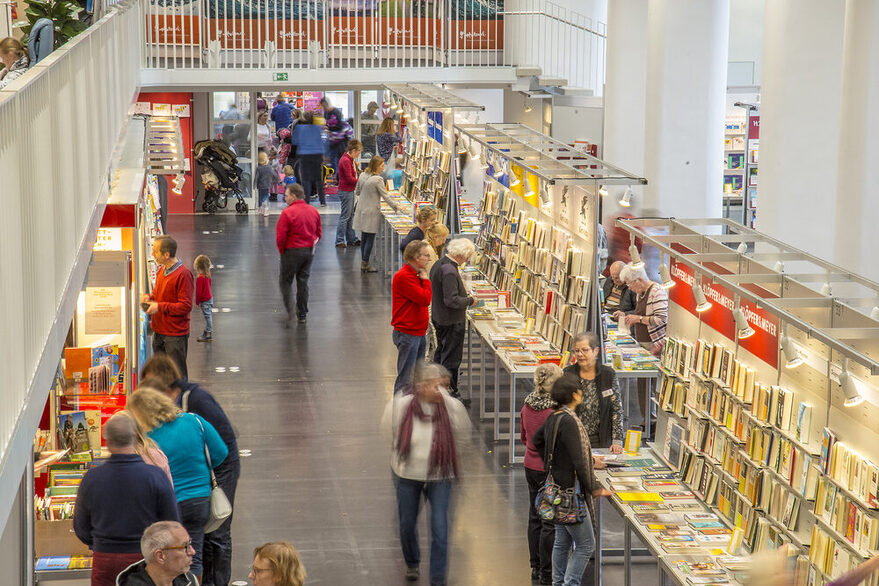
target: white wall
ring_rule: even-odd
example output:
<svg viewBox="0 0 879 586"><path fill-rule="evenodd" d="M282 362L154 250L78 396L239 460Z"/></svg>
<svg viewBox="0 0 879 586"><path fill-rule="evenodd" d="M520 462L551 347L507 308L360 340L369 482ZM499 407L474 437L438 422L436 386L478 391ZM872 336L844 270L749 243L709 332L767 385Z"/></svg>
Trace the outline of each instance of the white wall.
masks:
<svg viewBox="0 0 879 586"><path fill-rule="evenodd" d="M485 110L479 114L480 123L500 123L504 122L504 89L478 89L448 88L455 94L476 104L484 106Z"/></svg>
<svg viewBox="0 0 879 586"><path fill-rule="evenodd" d="M576 101L577 105L566 105L564 97L554 97L552 108L552 129L551 134L553 138L566 143L572 143L576 140L586 140L592 143L599 144L599 154L603 137L603 120L604 114L602 98L580 98Z"/></svg>
<svg viewBox="0 0 879 586"><path fill-rule="evenodd" d="M508 123L520 123L533 129L538 131L542 131L542 112L544 99L529 99L532 109L529 113L525 111L526 99L524 95L518 92L507 89L505 89L503 94L504 106L504 121Z"/></svg>
<svg viewBox="0 0 879 586"><path fill-rule="evenodd" d="M728 86L760 86L762 78L762 64L765 0L735 0L730 3L729 59L730 64Z"/></svg>

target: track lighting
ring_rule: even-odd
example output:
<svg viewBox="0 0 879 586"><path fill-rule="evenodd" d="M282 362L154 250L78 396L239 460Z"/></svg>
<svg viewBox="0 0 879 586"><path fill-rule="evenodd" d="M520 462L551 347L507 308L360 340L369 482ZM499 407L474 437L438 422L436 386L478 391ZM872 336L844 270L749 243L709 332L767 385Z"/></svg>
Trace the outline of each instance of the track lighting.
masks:
<svg viewBox="0 0 879 586"><path fill-rule="evenodd" d="M499 160L501 161L497 161L496 168L496 170L494 174L495 179L500 179L504 174L504 167L503 160Z"/></svg>
<svg viewBox="0 0 879 586"><path fill-rule="evenodd" d="M520 179L514 172L510 172L510 187L516 186L517 185L521 183Z"/></svg>
<svg viewBox="0 0 879 586"><path fill-rule="evenodd" d="M479 161L480 167L484 170L488 168L488 163L487 158L484 152L481 152L479 156Z"/></svg>
<svg viewBox="0 0 879 586"><path fill-rule="evenodd" d="M528 178L526 173L525 190L524 196L527 197L532 197L536 194L535 193L532 187L531 182Z"/></svg>
<svg viewBox="0 0 879 586"><path fill-rule="evenodd" d="M740 305L733 311L734 318L736 325L736 333L738 339L744 339L753 336L755 332L748 323L745 315Z"/></svg>
<svg viewBox="0 0 879 586"><path fill-rule="evenodd" d="M864 399L858 391L855 380L849 373L847 367L847 359L844 359L842 370L839 376L839 380L845 397L844 404L845 407L853 407L864 401Z"/></svg>
<svg viewBox="0 0 879 586"><path fill-rule="evenodd" d="M785 356L786 361L785 368L792 369L797 367L803 364L803 359L790 338L788 332L786 325L779 343L781 348Z"/></svg>
<svg viewBox="0 0 879 586"><path fill-rule="evenodd" d="M619 205L623 207L627 208L631 206L631 199L633 195L633 192L630 186L626 188L626 189L623 195L619 201Z"/></svg>
<svg viewBox="0 0 879 586"><path fill-rule="evenodd" d="M702 288L699 284L693 284L693 292L696 304L695 310L700 313L706 311L712 307L712 303L707 300L705 296L704 292ZM695 282L698 283L698 277Z"/></svg>
<svg viewBox="0 0 879 586"><path fill-rule="evenodd" d="M737 248L737 253L740 254L746 254L748 250L748 248L745 242L741 242Z"/></svg>
<svg viewBox="0 0 879 586"><path fill-rule="evenodd" d="M469 150L471 157L475 158L479 154L477 150L477 143L471 138L469 138L468 141L469 146Z"/></svg>
<svg viewBox="0 0 879 586"><path fill-rule="evenodd" d="M604 185L602 185L599 189L598 191L599 195L603 197L607 196L608 192L606 186Z"/></svg>
<svg viewBox="0 0 879 586"><path fill-rule="evenodd" d="M182 194L182 189L185 183L185 177L183 173L179 173L174 179L174 187L172 188L172 192L179 195Z"/></svg>
<svg viewBox="0 0 879 586"><path fill-rule="evenodd" d="M871 311L870 317L874 320L879 321L879 306L874 306Z"/></svg>
<svg viewBox="0 0 879 586"><path fill-rule="evenodd" d="M635 269L644 268L644 263L640 256L640 254L634 242L632 242L629 247L630 261L631 267Z"/></svg>
<svg viewBox="0 0 879 586"><path fill-rule="evenodd" d="M675 281L671 278L669 268L665 263L661 263L659 267L659 273L661 277L661 284L663 288L668 289L672 288L675 284Z"/></svg>
<svg viewBox="0 0 879 586"><path fill-rule="evenodd" d="M832 287L830 283L826 282L822 285L821 290L821 294L827 296L832 296Z"/></svg>
<svg viewBox="0 0 879 586"><path fill-rule="evenodd" d="M463 139L459 139L457 142L457 152L459 155L463 155L468 153L468 151L465 145L464 144Z"/></svg>
<svg viewBox="0 0 879 586"><path fill-rule="evenodd" d="M774 266L774 270L777 272L782 273L784 272L784 263L780 260L776 262Z"/></svg>
<svg viewBox="0 0 879 586"><path fill-rule="evenodd" d="M541 190L541 199L542 203L547 205L551 205L551 196L548 182L543 182Z"/></svg>

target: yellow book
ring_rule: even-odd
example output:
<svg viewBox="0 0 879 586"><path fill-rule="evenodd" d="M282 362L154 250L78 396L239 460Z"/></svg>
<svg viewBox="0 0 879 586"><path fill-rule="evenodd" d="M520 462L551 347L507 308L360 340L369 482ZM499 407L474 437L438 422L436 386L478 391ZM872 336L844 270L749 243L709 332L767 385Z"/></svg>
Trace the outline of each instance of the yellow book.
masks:
<svg viewBox="0 0 879 586"><path fill-rule="evenodd" d="M662 494L650 492L615 492L616 496L623 502L663 502Z"/></svg>

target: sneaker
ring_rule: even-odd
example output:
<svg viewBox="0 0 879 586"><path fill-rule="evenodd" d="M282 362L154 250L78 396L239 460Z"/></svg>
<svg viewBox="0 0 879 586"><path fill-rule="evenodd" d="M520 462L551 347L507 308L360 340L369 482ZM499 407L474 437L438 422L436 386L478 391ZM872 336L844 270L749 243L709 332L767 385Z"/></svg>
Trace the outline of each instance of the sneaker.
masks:
<svg viewBox="0 0 879 586"><path fill-rule="evenodd" d="M306 316L304 315L302 315L298 317L298 323L302 324L306 323Z"/></svg>
<svg viewBox="0 0 879 586"><path fill-rule="evenodd" d="M212 341L212 334L206 332L197 338L198 343L199 342L208 342Z"/></svg>
<svg viewBox="0 0 879 586"><path fill-rule="evenodd" d="M324 208L328 206L327 205L326 203L322 203L321 202L320 207Z"/></svg>
<svg viewBox="0 0 879 586"><path fill-rule="evenodd" d="M361 241L359 240L357 240L353 243L349 245L353 247L358 247L361 245Z"/></svg>
<svg viewBox="0 0 879 586"><path fill-rule="evenodd" d="M540 577L539 584L542 585L552 585L552 576L550 575L544 575Z"/></svg>
<svg viewBox="0 0 879 586"><path fill-rule="evenodd" d="M532 583L537 582L539 581L540 577L540 573L539 568L532 568L531 571L531 579Z"/></svg>
<svg viewBox="0 0 879 586"><path fill-rule="evenodd" d="M408 581L416 581L419 579L420 573L419 569L416 565L412 567L408 567L406 571L405 578Z"/></svg>
<svg viewBox="0 0 879 586"><path fill-rule="evenodd" d="M347 248L347 246L346 244L342 242L343 243L338 243L335 245L337 249L338 248L342 249Z"/></svg>

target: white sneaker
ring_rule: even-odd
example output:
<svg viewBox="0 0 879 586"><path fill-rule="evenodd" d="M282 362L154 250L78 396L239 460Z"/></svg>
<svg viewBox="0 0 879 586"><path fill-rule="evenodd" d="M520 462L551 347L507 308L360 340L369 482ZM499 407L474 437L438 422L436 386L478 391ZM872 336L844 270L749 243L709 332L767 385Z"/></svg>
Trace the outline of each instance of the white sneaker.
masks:
<svg viewBox="0 0 879 586"><path fill-rule="evenodd" d="M260 207L259 213L267 218L269 214L268 211L268 206L264 204L264 205Z"/></svg>

